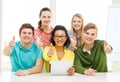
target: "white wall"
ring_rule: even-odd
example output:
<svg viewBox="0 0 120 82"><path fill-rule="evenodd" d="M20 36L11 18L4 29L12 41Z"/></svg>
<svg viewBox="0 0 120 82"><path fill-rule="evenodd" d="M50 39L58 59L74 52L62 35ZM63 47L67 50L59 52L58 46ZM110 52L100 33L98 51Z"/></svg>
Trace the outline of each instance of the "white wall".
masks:
<svg viewBox="0 0 120 82"><path fill-rule="evenodd" d="M30 23L35 27L37 28L37 24L39 20L39 13L41 8L46 6L51 8L53 13L53 20L52 24L53 26L56 24L60 24L65 25L69 30L70 26L71 19L74 13L79 13L83 15L85 24L86 24L89 22L93 22L97 25L99 30L98 37L100 39L105 39L106 33L107 22L108 12L108 7L112 5L112 0L63 0L65 1L59 0L54 0L56 1L50 0L2 0L2 26L1 24L2 30L0 28L1 33L0 35L2 35L0 38L0 40L2 36L2 45L1 49L3 49L4 43L8 43L8 42L15 34L16 40L19 40L18 31L21 24L26 22ZM2 55L2 68L4 69L4 67L8 67L11 65L8 65L9 61L9 58ZM0 53L2 54L2 52ZM1 58L0 60L1 62ZM5 64L6 63L8 64Z"/></svg>
<svg viewBox="0 0 120 82"><path fill-rule="evenodd" d="M1 12L2 16L2 26L1 24L2 30L0 28L1 33L0 31L1 34L0 35L2 35L2 44L3 44L1 48L2 48L1 51L3 48L4 44L8 43L9 41L10 40L11 40L14 35L16 39L16 41L19 40L19 36L18 32L20 27L23 23L31 23L36 29L38 24L39 18L39 13L41 9L41 8L46 7L50 7L50 0L2 0L2 14ZM2 69L5 70L9 68L10 68L9 57L4 56L2 52L2 50L0 54L2 54ZM0 56L0 60L1 62L1 58ZM0 40L1 42L1 38ZM1 69L1 65L0 67Z"/></svg>
<svg viewBox="0 0 120 82"><path fill-rule="evenodd" d="M112 0L75 0L77 1L73 0L64 0L64 2L63 2L60 0L56 0L56 19L60 19L58 20L56 20L56 24L62 24L66 26L68 30L70 27L70 25L71 19L73 15L73 14L78 13L82 14L84 18L84 23L86 24L90 22L92 22L96 24L99 30L98 33L98 38L101 39L105 39L106 32L108 12L108 7L112 5Z"/></svg>

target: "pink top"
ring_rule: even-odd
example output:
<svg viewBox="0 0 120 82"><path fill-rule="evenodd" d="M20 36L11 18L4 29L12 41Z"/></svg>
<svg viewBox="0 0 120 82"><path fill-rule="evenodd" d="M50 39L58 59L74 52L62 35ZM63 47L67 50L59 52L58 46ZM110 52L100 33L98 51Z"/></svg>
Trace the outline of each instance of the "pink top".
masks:
<svg viewBox="0 0 120 82"><path fill-rule="evenodd" d="M44 32L46 31L41 30L38 28L37 27L34 31L34 43L37 39L38 38L39 38L43 45L43 47L47 46L51 44L50 42L50 38L51 32L50 33ZM52 26L51 29L53 29Z"/></svg>

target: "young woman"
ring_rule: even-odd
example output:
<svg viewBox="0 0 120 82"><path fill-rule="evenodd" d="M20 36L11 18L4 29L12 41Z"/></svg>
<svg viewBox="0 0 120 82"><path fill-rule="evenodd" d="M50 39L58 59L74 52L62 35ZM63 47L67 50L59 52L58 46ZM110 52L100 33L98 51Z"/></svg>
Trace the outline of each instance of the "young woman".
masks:
<svg viewBox="0 0 120 82"><path fill-rule="evenodd" d="M88 23L84 28L84 44L77 48L78 49L74 51L75 53L75 58L74 62L75 70L77 73L81 73L87 75L92 75L97 72L106 72L108 71L107 66L107 62L106 53L110 53L112 52L112 48L106 41L100 40L96 40L97 36L98 29L97 29L96 25L92 23Z"/></svg>
<svg viewBox="0 0 120 82"><path fill-rule="evenodd" d="M46 63L46 71L49 72L50 65L49 67L50 64L49 64L51 60L56 60L60 61L65 60L71 60L73 63L74 59L74 52L70 50L67 49L68 45L69 47L70 42L70 38L68 36L67 31L64 26L58 25L56 25L51 34L51 39L50 40L53 46L46 46L44 49L43 53L43 57L46 62L45 65ZM72 66L68 69L67 73L70 75L73 75L75 70L74 69Z"/></svg>
<svg viewBox="0 0 120 82"><path fill-rule="evenodd" d="M74 50L79 46L81 46L79 45L83 43L83 25L84 23L82 15L77 13L78 14L74 14L71 21L70 35L71 43L71 49Z"/></svg>
<svg viewBox="0 0 120 82"><path fill-rule="evenodd" d="M42 8L39 15L40 21L38 23L38 27L39 28L35 29L34 34L35 32L34 37L34 41L38 46L40 48L45 48L43 47L47 46L51 44L50 41L50 36L51 32L53 29L50 25L52 17L52 13L50 9L46 7L45 7L43 8Z"/></svg>

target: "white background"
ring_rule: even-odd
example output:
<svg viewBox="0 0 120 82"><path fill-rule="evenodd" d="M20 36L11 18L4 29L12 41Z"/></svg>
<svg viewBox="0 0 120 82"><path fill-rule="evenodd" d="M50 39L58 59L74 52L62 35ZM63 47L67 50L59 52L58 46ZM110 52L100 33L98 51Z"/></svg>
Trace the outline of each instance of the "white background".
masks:
<svg viewBox="0 0 120 82"><path fill-rule="evenodd" d="M31 23L36 29L38 24L39 18L39 13L41 9L41 8L46 7L50 7L54 13L52 22L55 22L51 24L53 27L57 24L59 24L64 25L69 31L71 21L73 14L78 13L82 14L84 19L84 24L91 22L95 23L98 27L99 31L98 34L98 38L101 39L105 39L106 35L106 31L108 14L108 10L109 8L112 4L112 0L54 0L56 1L50 0L2 0L2 13L1 18L2 16L2 26L1 24L2 29L0 33L2 34L1 39L2 37L2 44L1 48L3 49L3 46L8 43L10 39L14 36L16 37L16 41L19 40L18 32L20 27L23 23ZM2 69L9 69L10 67L9 57L4 56L2 52L1 51L2 57L0 60L2 59Z"/></svg>

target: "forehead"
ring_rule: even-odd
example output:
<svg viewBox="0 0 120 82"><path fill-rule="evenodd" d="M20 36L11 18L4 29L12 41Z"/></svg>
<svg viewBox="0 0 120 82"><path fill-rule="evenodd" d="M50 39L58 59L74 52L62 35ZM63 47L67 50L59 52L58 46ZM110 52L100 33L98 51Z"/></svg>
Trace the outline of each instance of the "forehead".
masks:
<svg viewBox="0 0 120 82"><path fill-rule="evenodd" d="M97 33L97 30L95 29L89 29L87 30L86 31L86 32L93 33Z"/></svg>
<svg viewBox="0 0 120 82"><path fill-rule="evenodd" d="M57 30L55 33L55 35L65 35L65 31L63 30Z"/></svg>
<svg viewBox="0 0 120 82"><path fill-rule="evenodd" d="M75 17L74 15L73 20L82 20L82 19L76 16Z"/></svg>
<svg viewBox="0 0 120 82"><path fill-rule="evenodd" d="M41 16L51 16L51 12L49 11L42 11Z"/></svg>
<svg viewBox="0 0 120 82"><path fill-rule="evenodd" d="M22 32L32 32L32 29L28 28L25 28L20 31Z"/></svg>

